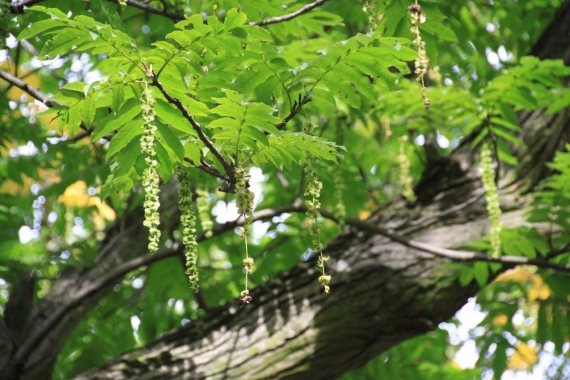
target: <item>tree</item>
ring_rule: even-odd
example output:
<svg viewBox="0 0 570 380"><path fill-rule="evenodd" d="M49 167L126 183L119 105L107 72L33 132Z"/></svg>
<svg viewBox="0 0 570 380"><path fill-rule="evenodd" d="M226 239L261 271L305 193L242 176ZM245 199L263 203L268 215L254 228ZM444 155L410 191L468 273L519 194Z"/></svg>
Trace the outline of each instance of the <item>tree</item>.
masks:
<svg viewBox="0 0 570 380"><path fill-rule="evenodd" d="M77 378L82 379L164 378L329 379L369 363L346 378L418 378L474 376L491 369L496 379L507 369L530 369L542 351L561 360L556 374L567 372L568 307L570 154L564 149L568 139L570 1L498 1L483 6L468 2L432 2L244 1L91 1L63 4L49 0L26 0L1 8L7 45L0 73L3 82L2 147L0 306L0 372L7 379ZM480 355L477 370L460 370L451 364L446 332L438 328L475 294L486 315L476 339ZM223 220L226 206L236 215ZM211 209L219 220L212 224Z"/></svg>

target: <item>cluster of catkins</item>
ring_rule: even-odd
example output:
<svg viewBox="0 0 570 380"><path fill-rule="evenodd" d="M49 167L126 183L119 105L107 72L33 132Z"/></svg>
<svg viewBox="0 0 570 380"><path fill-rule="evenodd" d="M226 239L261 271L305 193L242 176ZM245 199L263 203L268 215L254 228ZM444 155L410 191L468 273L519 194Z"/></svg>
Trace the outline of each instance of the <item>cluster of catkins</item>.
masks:
<svg viewBox="0 0 570 380"><path fill-rule="evenodd" d="M499 204L497 188L495 181L495 171L493 167L493 162L490 149L487 144L483 144L480 155L480 165L481 176L485 193L490 223L490 240L493 257L499 257L501 253L501 241L500 237L501 233L501 225L500 221L501 211Z"/></svg>
<svg viewBox="0 0 570 380"><path fill-rule="evenodd" d="M426 16L425 12L421 11L421 6L416 3L412 5L408 8L408 14L410 15L412 26L411 31L414 36L414 41L418 47L418 56L415 61L415 72L417 75L417 80L421 82L422 88L420 93L424 101L425 110L429 109L431 103L430 99L426 95L426 88L424 80L424 77L427 72L429 61L425 47L425 43L420 34L419 24L426 22Z"/></svg>
<svg viewBox="0 0 570 380"><path fill-rule="evenodd" d="M188 275L190 288L195 292L198 292L199 286L199 275L197 265L198 257L196 235L196 221L191 183L186 172L179 169L178 176L180 186L178 191L179 195L179 205L181 213L181 223L183 228L182 235L182 240L185 247L186 267L186 274Z"/></svg>
<svg viewBox="0 0 570 380"><path fill-rule="evenodd" d="M160 205L159 196L159 176L156 168L158 164L156 159L155 144L155 139L157 128L154 122L155 118L155 113L154 109L155 99L151 89L146 86L141 97L141 102L142 114L144 122L144 134L141 139L141 144L142 152L146 155L145 160L147 165L144 171L142 183L145 190L145 199L144 203L145 217L144 225L149 229L149 243L148 248L150 252L154 252L158 250L158 244L160 240L161 233L159 229L160 219L158 210Z"/></svg>

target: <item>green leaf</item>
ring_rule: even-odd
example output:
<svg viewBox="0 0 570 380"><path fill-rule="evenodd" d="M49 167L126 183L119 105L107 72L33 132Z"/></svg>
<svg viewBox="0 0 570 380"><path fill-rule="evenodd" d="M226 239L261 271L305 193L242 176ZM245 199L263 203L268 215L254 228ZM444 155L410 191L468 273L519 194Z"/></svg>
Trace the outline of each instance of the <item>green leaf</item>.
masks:
<svg viewBox="0 0 570 380"><path fill-rule="evenodd" d="M70 28L66 28L64 33L59 33L47 42L39 53L41 57L48 57L52 59L61 54L69 54L74 46L77 46L89 40L85 33L85 32Z"/></svg>
<svg viewBox="0 0 570 380"><path fill-rule="evenodd" d="M140 143L141 135L136 135L132 140L128 141L126 146L120 150L115 159L115 161L120 165L112 171L117 177L128 174L129 172L134 166L138 158L141 154L142 149Z"/></svg>
<svg viewBox="0 0 570 380"><path fill-rule="evenodd" d="M56 32L53 29L65 27L66 25L65 21L54 19L44 20L35 22L30 26L25 29L18 35L17 39L20 41L26 39L30 39L38 35L43 34L48 34L45 32L51 31L51 33Z"/></svg>
<svg viewBox="0 0 570 380"><path fill-rule="evenodd" d="M549 318L548 314L552 314L552 307L551 303L547 302L540 302L539 305L537 321L537 326L536 339L539 344L543 344L547 341L552 340L552 332L551 325L549 322Z"/></svg>
<svg viewBox="0 0 570 380"><path fill-rule="evenodd" d="M236 27L244 25L247 20L247 16L242 12L238 9L234 8L228 11L224 23L224 27L225 31L230 31Z"/></svg>
<svg viewBox="0 0 570 380"><path fill-rule="evenodd" d="M112 106L112 110L115 115L118 113L125 100L124 87L124 83L121 83L116 86L113 87Z"/></svg>
<svg viewBox="0 0 570 380"><path fill-rule="evenodd" d="M161 124L157 122L157 136L161 141L162 145L168 150L171 151L176 159L181 162L184 158L184 148L180 140L168 127Z"/></svg>
<svg viewBox="0 0 570 380"><path fill-rule="evenodd" d="M169 125L180 131L184 132L190 135L197 136L195 131L188 120L183 117L180 111L172 106L167 102L161 99L157 99L155 105L155 111L157 116L164 124Z"/></svg>
<svg viewBox="0 0 570 380"><path fill-rule="evenodd" d="M474 277L480 287L484 287L487 284L489 276L489 268L487 263L483 262L475 262L473 266Z"/></svg>
<svg viewBox="0 0 570 380"><path fill-rule="evenodd" d="M79 102L74 105L70 107L67 113L67 118L68 116L67 123L68 131L71 136L75 135L81 124L82 120L82 102Z"/></svg>
<svg viewBox="0 0 570 380"><path fill-rule="evenodd" d="M452 42L459 42L458 38L453 30L447 26L439 22L433 20L432 18L428 17L425 23L420 24L420 29L422 33L424 32L433 35L439 39L446 40Z"/></svg>
<svg viewBox="0 0 570 380"><path fill-rule="evenodd" d="M460 274L459 281L461 285L462 286L466 286L471 283L474 277L474 269L466 266L464 266Z"/></svg>
<svg viewBox="0 0 570 380"><path fill-rule="evenodd" d="M141 110L141 106L138 99L130 99L122 108L117 115L112 113L106 116L98 125L91 137L91 141L95 141L114 131L118 130L120 128L140 114Z"/></svg>
<svg viewBox="0 0 570 380"><path fill-rule="evenodd" d="M95 119L96 111L96 102L95 98L97 94L93 93L87 96L83 102L82 111L82 117L86 127L89 128L93 123Z"/></svg>
<svg viewBox="0 0 570 380"><path fill-rule="evenodd" d="M509 346L507 342L502 338L497 343L493 360L493 364L492 366L493 370L493 374L495 378L500 379L507 367L507 355L506 351Z"/></svg>
<svg viewBox="0 0 570 380"><path fill-rule="evenodd" d="M163 182L167 182L172 176L174 172L174 166L167 151L158 139L154 141L156 141L155 148L156 153L159 164L157 167L157 171Z"/></svg>
<svg viewBox="0 0 570 380"><path fill-rule="evenodd" d="M123 127L119 131L112 139L109 145L106 155L106 160L108 160L115 154L123 149L136 136L144 133L144 128L143 126L144 122L142 118L138 118L129 122Z"/></svg>
<svg viewBox="0 0 570 380"><path fill-rule="evenodd" d="M184 144L184 152L186 157L190 158L195 165L199 165L202 155L200 149L200 145L191 139L187 139L189 140Z"/></svg>

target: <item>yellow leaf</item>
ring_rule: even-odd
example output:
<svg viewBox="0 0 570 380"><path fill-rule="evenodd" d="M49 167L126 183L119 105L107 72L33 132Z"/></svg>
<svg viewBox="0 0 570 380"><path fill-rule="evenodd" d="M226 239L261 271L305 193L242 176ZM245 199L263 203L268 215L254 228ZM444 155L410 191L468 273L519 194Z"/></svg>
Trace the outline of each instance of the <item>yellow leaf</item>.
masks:
<svg viewBox="0 0 570 380"><path fill-rule="evenodd" d="M100 216L107 220L111 221L115 220L116 216L116 214L114 210L109 206L101 201L99 197L91 197L89 203L89 205L95 205L97 208Z"/></svg>
<svg viewBox="0 0 570 380"><path fill-rule="evenodd" d="M361 210L358 212L358 216L360 220L365 220L370 216L370 212L365 210Z"/></svg>
<svg viewBox="0 0 570 380"><path fill-rule="evenodd" d="M551 291L549 287L543 280L541 276L534 274L531 279L531 284L527 291L528 298L528 302L531 303L537 300L537 299L541 300L545 300L549 298L551 294Z"/></svg>
<svg viewBox="0 0 570 380"><path fill-rule="evenodd" d="M538 362L537 349L535 345L529 345L524 342L520 342L518 345L516 350L510 359L509 363L508 368L512 370L523 370L527 371L531 369L532 366Z"/></svg>
<svg viewBox="0 0 570 380"><path fill-rule="evenodd" d="M92 197L87 192L87 184L83 181L77 181L66 189L64 193L58 198L58 202L62 203L69 207L75 207L96 206L101 217L111 221L116 218L116 214L112 208L102 202L99 197Z"/></svg>
<svg viewBox="0 0 570 380"><path fill-rule="evenodd" d="M77 181L68 187L62 195L58 198L58 202L64 204L69 207L83 207L87 205L89 201L89 196L87 192L87 184L83 181Z"/></svg>
<svg viewBox="0 0 570 380"><path fill-rule="evenodd" d="M530 280L533 275L529 268L524 266L520 266L502 273L498 277L497 275L496 281L506 281L504 282L510 281L519 283L523 283Z"/></svg>
<svg viewBox="0 0 570 380"><path fill-rule="evenodd" d="M508 317L504 314L502 314L494 317L491 322L494 326L502 326L506 325L508 321Z"/></svg>

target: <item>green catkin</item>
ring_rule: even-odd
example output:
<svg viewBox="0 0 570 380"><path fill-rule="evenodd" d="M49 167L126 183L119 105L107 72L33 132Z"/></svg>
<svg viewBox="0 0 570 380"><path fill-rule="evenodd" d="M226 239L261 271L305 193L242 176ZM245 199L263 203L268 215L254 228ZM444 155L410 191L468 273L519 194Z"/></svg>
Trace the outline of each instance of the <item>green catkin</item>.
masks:
<svg viewBox="0 0 570 380"><path fill-rule="evenodd" d="M345 186L344 177L340 167L334 170L333 178L335 190L334 195L335 202L334 207L334 216L338 224L341 229L345 227L346 211L346 207L343 198L343 193ZM336 141L337 145L344 145L344 131L340 122L339 124L338 122L336 130Z"/></svg>
<svg viewBox="0 0 570 380"><path fill-rule="evenodd" d="M403 188L402 194L407 201L412 203L416 200L416 196L413 189L413 180L410 173L410 161L406 153L405 148L408 138L407 136L403 136L399 138L400 143L399 148L399 153L397 157L400 169L399 175Z"/></svg>
<svg viewBox="0 0 570 380"><path fill-rule="evenodd" d="M155 144L155 137L157 128L154 122L155 115L154 106L155 100L152 91L149 87L145 87L141 97L141 102L142 114L144 122L144 134L141 140L141 146L143 154L146 155L145 160L147 166L143 173L143 186L145 190L144 210L145 214L145 220L143 224L149 229L149 241L148 248L150 252L157 252L158 246L162 232L158 229L160 222L160 218L158 210L160 205L159 196L159 177L156 168L158 164L156 159Z"/></svg>
<svg viewBox="0 0 570 380"><path fill-rule="evenodd" d="M249 185L245 170L240 167L235 168L236 188L236 202L238 210L238 213L244 217L244 224L240 229L240 239L244 239L246 257L242 261L245 272L245 286L240 295L242 300L249 295L248 284L248 276L253 273L254 258L249 257L247 235L249 232L253 218L254 194L249 188Z"/></svg>
<svg viewBox="0 0 570 380"><path fill-rule="evenodd" d="M412 26L410 30L414 37L414 41L418 47L418 56L415 61L415 74L417 75L417 79L421 84L422 88L421 89L420 94L424 100L424 106L427 111L431 103L430 99L426 96L426 89L424 77L427 72L429 64L429 59L426 52L425 43L420 34L419 24L426 22L426 16L425 12L421 11L421 7L416 1L408 9L408 13L411 19Z"/></svg>
<svg viewBox="0 0 570 380"><path fill-rule="evenodd" d="M325 263L330 257L323 255L322 250L323 246L320 239L321 227L319 221L321 204L319 200L322 184L319 180L313 166L314 158L308 154L309 158L308 162L304 169L307 182L304 195L311 197L305 203L307 207L306 215L312 219L312 224L310 229L310 233L313 239L312 241L314 252L319 254L317 266L321 274L318 280L323 287L326 294L330 292L330 286L331 276L326 274L325 267ZM311 123L306 123L303 127L303 132L309 135L313 135L316 126Z"/></svg>
<svg viewBox="0 0 570 380"><path fill-rule="evenodd" d="M501 211L499 204L497 188L495 181L495 171L493 167L493 162L490 149L487 144L483 144L480 155L481 161L480 165L481 177L485 193L490 224L490 240L492 251L492 256L495 258L499 257L501 253L501 241L500 237L501 233L501 225L500 221Z"/></svg>
<svg viewBox="0 0 570 380"><path fill-rule="evenodd" d="M197 209L200 220L201 225L205 235L208 239L213 236L212 228L213 230L213 222L210 215L210 208L208 198L209 193L205 190L201 189L197 189L196 192L197 196L196 201Z"/></svg>
<svg viewBox="0 0 570 380"><path fill-rule="evenodd" d="M190 289L197 293L199 289L199 275L197 265L198 257L196 235L196 219L193 207L191 183L187 173L182 169L178 169L178 176L180 186L178 191L179 197L179 207L181 211L181 224L183 228L182 235L182 240L185 248L184 252L186 259L186 273L188 276Z"/></svg>

